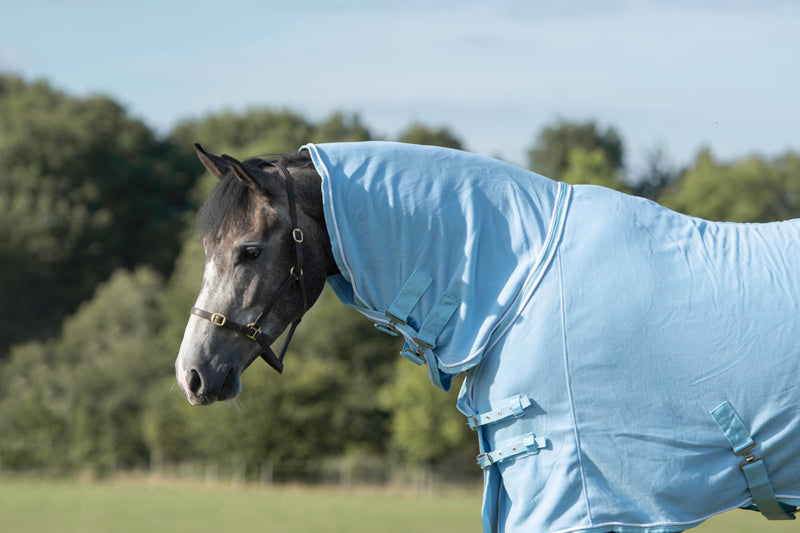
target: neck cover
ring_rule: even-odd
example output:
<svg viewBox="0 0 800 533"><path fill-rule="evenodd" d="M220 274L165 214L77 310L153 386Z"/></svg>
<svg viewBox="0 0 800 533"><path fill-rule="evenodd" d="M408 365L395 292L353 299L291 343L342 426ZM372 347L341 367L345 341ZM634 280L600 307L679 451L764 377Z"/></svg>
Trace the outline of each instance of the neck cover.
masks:
<svg viewBox="0 0 800 533"><path fill-rule="evenodd" d="M427 363L432 383L447 390L452 375L478 365L488 346L497 341L532 292L552 252L566 202L567 187L514 166L492 159L451 149L379 142L306 145L322 181L324 211L334 256L342 275L329 278L329 284L342 302L355 308L380 325L388 325L408 342L404 353L411 359ZM412 287L397 300L407 282Z"/></svg>

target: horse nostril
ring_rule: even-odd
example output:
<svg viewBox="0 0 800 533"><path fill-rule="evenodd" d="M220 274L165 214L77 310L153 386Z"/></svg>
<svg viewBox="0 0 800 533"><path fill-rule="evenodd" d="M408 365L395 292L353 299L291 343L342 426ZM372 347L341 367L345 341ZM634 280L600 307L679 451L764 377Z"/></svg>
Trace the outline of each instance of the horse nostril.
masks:
<svg viewBox="0 0 800 533"><path fill-rule="evenodd" d="M192 369L190 373L190 377L188 385L189 389L191 393L196 395L200 389L202 385L202 380L199 374L196 370Z"/></svg>

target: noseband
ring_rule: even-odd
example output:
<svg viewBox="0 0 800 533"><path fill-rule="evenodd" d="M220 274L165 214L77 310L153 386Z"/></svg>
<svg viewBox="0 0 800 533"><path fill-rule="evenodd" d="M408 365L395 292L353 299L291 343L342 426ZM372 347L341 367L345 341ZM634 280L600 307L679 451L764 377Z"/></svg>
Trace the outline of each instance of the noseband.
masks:
<svg viewBox="0 0 800 533"><path fill-rule="evenodd" d="M298 225L296 204L293 179L282 162L271 163L277 167L283 178L286 189L292 227L291 234L294 245L295 261L284 281L272 296L262 311L254 321L245 325L231 320L221 313L212 313L196 307L191 308L190 313L201 318L206 319L216 326L233 330L258 343L262 349L258 356L262 357L267 363L281 374L283 369L283 358L294 333L308 307L306 287L304 282L302 247L304 235ZM291 325L278 357L272 350L267 336L262 333L261 324L283 294L296 282L299 286L303 302L303 312Z"/></svg>

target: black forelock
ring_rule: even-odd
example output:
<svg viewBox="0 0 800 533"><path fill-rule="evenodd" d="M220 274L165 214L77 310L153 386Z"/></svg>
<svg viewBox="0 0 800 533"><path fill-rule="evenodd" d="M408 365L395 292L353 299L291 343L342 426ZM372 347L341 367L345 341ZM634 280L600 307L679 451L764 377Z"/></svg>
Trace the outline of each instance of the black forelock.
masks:
<svg viewBox="0 0 800 533"><path fill-rule="evenodd" d="M247 225L250 215L254 210L257 201L264 201L249 188L236 178L233 172L229 172L226 176L218 182L198 212L195 223L196 230L203 236L210 234L214 235L231 230L241 230ZM303 149L301 152L272 157L268 159L255 158L247 159L244 163L260 168L265 171L270 172L271 163L281 161L293 170L299 170L314 169L307 151Z"/></svg>
<svg viewBox="0 0 800 533"><path fill-rule="evenodd" d="M248 220L248 215L252 212L254 204L257 198L256 194L239 180L231 171L218 182L198 212L195 222L195 228L202 235L214 235L229 229L233 230L243 228Z"/></svg>

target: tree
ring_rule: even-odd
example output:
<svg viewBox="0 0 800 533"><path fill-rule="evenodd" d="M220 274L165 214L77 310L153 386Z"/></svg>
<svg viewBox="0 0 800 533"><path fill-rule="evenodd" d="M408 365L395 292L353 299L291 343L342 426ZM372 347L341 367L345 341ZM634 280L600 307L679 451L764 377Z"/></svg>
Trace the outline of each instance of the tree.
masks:
<svg viewBox="0 0 800 533"><path fill-rule="evenodd" d="M391 440L390 449L401 460L415 464L429 464L443 459L452 454L469 455L475 448L474 436L467 428L465 418L455 408L459 386L454 386L448 394L433 387L428 381L425 369L417 367L406 360L398 360L395 364L393 380L381 389L380 404L391 412Z"/></svg>
<svg viewBox="0 0 800 533"><path fill-rule="evenodd" d="M28 84L16 77L0 75L0 272L0 314L15 319L0 321L0 360L9 346L34 334L39 338L56 334L60 321L117 268L131 268L142 263L168 274L179 245L183 215L188 207L186 193L194 180L185 171L188 154L167 142L158 141L145 125L127 117L124 109L114 101L101 95L79 100L65 95L42 83Z"/></svg>
<svg viewBox="0 0 800 533"><path fill-rule="evenodd" d="M561 179L568 166L571 151L576 148L581 148L587 152L591 152L598 149L604 153L607 163L613 171L621 171L623 167L623 146L622 141L615 128L611 127L601 131L594 121L579 123L560 120L554 124L546 127L539 133L535 142L528 152L529 160L529 167L536 172L554 179Z"/></svg>
<svg viewBox="0 0 800 533"><path fill-rule="evenodd" d="M575 147L569 152L568 164L563 174L562 181L572 184L588 184L602 186L628 192L627 188L623 182L623 177L621 171L612 167L608 160L605 152L599 149L589 151L580 147Z"/></svg>
<svg viewBox="0 0 800 533"><path fill-rule="evenodd" d="M197 142L213 149L215 153L229 152L236 157L247 157L295 152L304 144L310 141L314 129L313 125L300 116L289 111L275 111L268 109L253 109L242 113L226 112L210 115L199 120L184 121L176 126L170 136L172 142L188 147Z"/></svg>
<svg viewBox="0 0 800 533"><path fill-rule="evenodd" d="M368 129L362 124L359 116L355 114L349 115L338 112L330 117L324 122L315 127L312 136L313 142L319 143L334 142L348 142L367 141L371 139L371 135Z"/></svg>
<svg viewBox="0 0 800 533"><path fill-rule="evenodd" d="M670 163L666 150L663 146L657 146L647 152L645 158L645 167L632 186L632 190L633 194L653 200L657 199L667 187L671 186L678 178L678 172Z"/></svg>
<svg viewBox="0 0 800 533"><path fill-rule="evenodd" d="M462 149L462 144L460 140L447 129L443 127L437 128L431 128L418 123L414 123L407 128L399 137L399 141L407 143L425 145L432 145L458 149Z"/></svg>
<svg viewBox="0 0 800 533"><path fill-rule="evenodd" d="M666 190L659 200L666 206L685 213L711 220L746 222L764 222L787 219L800 216L800 157L790 154L770 162L759 157L749 157L730 164L718 163L709 150L701 150L692 166L682 175L674 186Z"/></svg>
<svg viewBox="0 0 800 533"><path fill-rule="evenodd" d="M152 384L154 376L162 376L171 370L171 362L162 359L162 347L156 340L162 317L160 312L161 278L150 269L142 268L133 273L121 270L98 289L96 296L65 321L61 335L56 340L30 343L15 347L0 376L7 385L0 394L0 454L3 464L10 467L90 468L99 472L139 465L150 457L142 434L142 417L145 393Z"/></svg>

